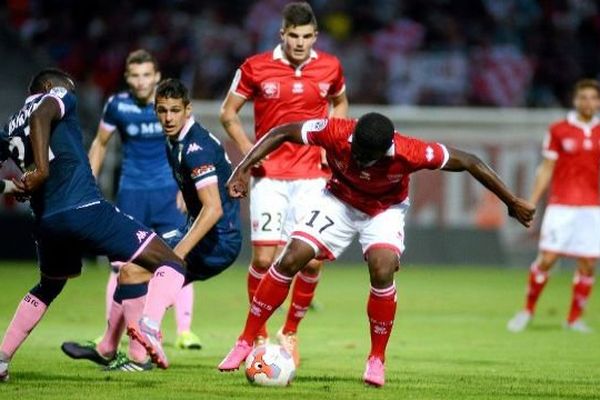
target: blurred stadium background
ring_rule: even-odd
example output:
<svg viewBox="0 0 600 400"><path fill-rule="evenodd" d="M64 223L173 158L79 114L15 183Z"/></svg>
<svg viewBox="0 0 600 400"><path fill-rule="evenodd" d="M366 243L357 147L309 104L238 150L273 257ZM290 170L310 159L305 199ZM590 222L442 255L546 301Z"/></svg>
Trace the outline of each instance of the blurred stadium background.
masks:
<svg viewBox="0 0 600 400"><path fill-rule="evenodd" d="M352 117L374 108L392 117L398 129L412 135L431 138L472 151L491 164L516 192L527 197L531 187L542 138L548 124L563 115L570 102L570 87L579 77L600 77L600 2L591 0L329 0L310 1L319 20L320 32L316 47L337 54L344 67ZM3 119L21 104L28 79L37 68L53 64L70 72L79 80L80 112L88 144L94 136L104 99L111 93L124 87L122 76L126 53L136 48L146 48L158 57L164 77L179 77L193 90L195 115L215 134L224 137L217 113L236 68L248 55L271 48L277 43L281 9L287 0L230 1L156 0L143 1L125 0L117 2L62 0L6 0L0 10L0 74L1 80L0 115ZM536 229L525 231L507 220L504 208L473 181L464 175L420 173L413 179L411 212L408 218L406 263L524 265L536 251ZM0 223L15 229L0 231L0 258L34 258L27 222L27 207L3 197L0 207ZM100 182L108 198L115 193L118 162L116 150L106 164ZM252 132L251 105L246 106L243 116L248 132ZM234 160L240 159L235 147L226 144ZM344 258L360 260L355 248Z"/></svg>

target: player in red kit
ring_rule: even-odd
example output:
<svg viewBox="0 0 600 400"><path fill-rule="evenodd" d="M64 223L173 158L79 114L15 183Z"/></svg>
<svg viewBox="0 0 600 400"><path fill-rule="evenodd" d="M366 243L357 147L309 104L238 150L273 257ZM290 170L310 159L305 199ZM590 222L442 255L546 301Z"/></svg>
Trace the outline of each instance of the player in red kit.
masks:
<svg viewBox="0 0 600 400"><path fill-rule="evenodd" d="M595 80L585 79L575 83L573 103L575 110L570 112L567 117L551 126L543 145L543 160L538 168L533 190L530 199L531 203L536 204L550 185L548 204L542 223L538 255L530 268L525 308L514 316L506 326L510 331L519 332L525 329L532 319L537 301L548 279L548 272L559 258L564 256L577 258L577 267L573 282L571 307L564 327L579 332L590 332L591 330L581 318L582 313L594 283L594 268L596 260L600 255L600 120L596 115L600 110L600 83Z"/></svg>
<svg viewBox="0 0 600 400"><path fill-rule="evenodd" d="M243 332L230 352L218 367L222 371L236 370L252 349L251 343L258 330L285 299L294 275L312 258L334 260L347 248L357 234L369 268L371 288L367 306L371 337L371 347L363 379L368 384L381 387L384 383L385 352L394 322L396 307L395 271L399 268L399 259L404 249L404 223L408 205L409 174L424 169L441 169L447 171L466 171L495 194L507 205L509 214L525 226L529 226L535 210L532 204L515 196L486 164L473 155L432 142L426 142L395 132L392 122L382 114L368 113L358 120L334 119L320 119L284 125L274 129L259 141L234 171L229 181L229 193L236 198L247 194L248 175L251 167L286 142L323 146L333 174L324 190L301 221L296 225L282 255L277 259L261 282L254 296Z"/></svg>
<svg viewBox="0 0 600 400"><path fill-rule="evenodd" d="M238 69L221 111L221 120L225 129L245 155L254 145L246 135L237 113L248 100L254 102L255 134L257 140L264 136L269 130L281 124L328 116L331 105L331 116L344 117L348 107L342 68L338 59L330 54L314 51L313 46L317 38L317 23L311 7L305 2L295 2L287 4L282 13L281 43L273 50L250 57ZM323 188L329 172L323 165L322 150L316 146L300 146L287 142L252 171L250 211L252 229L251 234L253 254L247 280L248 295L251 302L260 281L286 242L293 226L307 211L307 207ZM284 325L277 335L280 342L294 357L295 363L299 361L296 337L297 327L311 303L319 277L322 263L313 259L299 273L292 291L291 305ZM262 343L268 335L264 326L257 334L256 343Z"/></svg>

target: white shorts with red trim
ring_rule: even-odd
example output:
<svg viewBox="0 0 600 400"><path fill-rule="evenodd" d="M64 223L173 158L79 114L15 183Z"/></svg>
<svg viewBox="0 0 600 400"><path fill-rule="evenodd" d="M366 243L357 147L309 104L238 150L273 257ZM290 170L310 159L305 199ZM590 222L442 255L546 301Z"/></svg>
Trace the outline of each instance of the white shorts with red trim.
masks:
<svg viewBox="0 0 600 400"><path fill-rule="evenodd" d="M541 228L539 246L540 250L556 253L567 256L596 258L600 257L600 207L594 206L578 206L556 205L551 204L546 209Z"/></svg>
<svg viewBox="0 0 600 400"><path fill-rule="evenodd" d="M296 225L291 237L302 241L310 245L315 250L316 258L333 260L338 257L351 243L357 233L364 255L372 248L387 248L395 252L400 256L404 249L404 232L405 216L408 209L408 202L395 205L374 217L368 215L339 200L325 189L318 200L300 222Z"/></svg>
<svg viewBox="0 0 600 400"><path fill-rule="evenodd" d="M253 246L276 246L285 244L293 228L300 220L319 196L325 186L326 180L322 178L295 180L284 180L274 179L266 178L252 178L251 182L250 199L251 238Z"/></svg>

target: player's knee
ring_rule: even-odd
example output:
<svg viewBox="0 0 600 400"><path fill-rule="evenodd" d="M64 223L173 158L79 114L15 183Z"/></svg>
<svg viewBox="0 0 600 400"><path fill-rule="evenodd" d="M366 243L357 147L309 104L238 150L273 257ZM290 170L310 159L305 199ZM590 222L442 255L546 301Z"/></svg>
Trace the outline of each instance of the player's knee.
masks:
<svg viewBox="0 0 600 400"><path fill-rule="evenodd" d="M53 301L61 292L66 284L67 280L65 279L51 279L42 277L39 283L34 287L30 291L31 294L35 296L45 304L49 306Z"/></svg>
<svg viewBox="0 0 600 400"><path fill-rule="evenodd" d="M266 272L268 269L272 264L274 260L272 255L271 254L261 253L262 252L258 252L254 254L253 255L252 260L252 264L255 269L257 270Z"/></svg>
<svg viewBox="0 0 600 400"><path fill-rule="evenodd" d="M578 262L578 271L581 275L588 276L593 276L594 274L595 260L591 259L580 259Z"/></svg>
<svg viewBox="0 0 600 400"><path fill-rule="evenodd" d="M143 268L138 266L134 264L127 264L120 269L118 280L119 284L134 284L147 282L152 278L152 273Z"/></svg>
<svg viewBox="0 0 600 400"><path fill-rule="evenodd" d="M302 273L311 276L318 275L320 272L323 265L323 262L318 260L313 259L307 263L302 269Z"/></svg>

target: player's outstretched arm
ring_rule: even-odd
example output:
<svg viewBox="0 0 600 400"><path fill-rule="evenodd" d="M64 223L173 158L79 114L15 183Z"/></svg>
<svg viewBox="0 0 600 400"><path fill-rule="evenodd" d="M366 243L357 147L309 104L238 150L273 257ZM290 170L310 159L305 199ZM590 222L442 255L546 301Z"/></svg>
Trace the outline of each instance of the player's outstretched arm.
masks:
<svg viewBox="0 0 600 400"><path fill-rule="evenodd" d="M227 183L227 185L230 196L237 198L245 197L247 195L249 174L251 167L259 162L285 142L290 142L299 144L303 144L301 132L304 121L300 122L292 123L279 126L271 130L256 143L234 170Z"/></svg>
<svg viewBox="0 0 600 400"><path fill-rule="evenodd" d="M18 189L28 193L35 191L47 178L49 174L49 146L52 122L61 118L61 109L56 99L48 97L43 100L35 111L31 114L30 121L30 137L35 169L27 172L22 176Z"/></svg>
<svg viewBox="0 0 600 400"><path fill-rule="evenodd" d="M510 216L516 219L524 226L529 227L532 221L535 211L535 206L527 201L516 196L510 190L492 169L488 166L475 155L456 149L448 148L449 154L449 158L446 164L442 169L446 171L467 171L484 186L491 191L506 204Z"/></svg>

